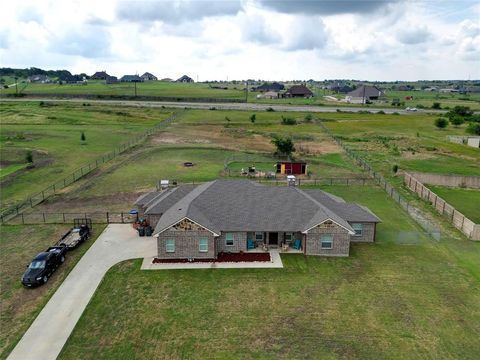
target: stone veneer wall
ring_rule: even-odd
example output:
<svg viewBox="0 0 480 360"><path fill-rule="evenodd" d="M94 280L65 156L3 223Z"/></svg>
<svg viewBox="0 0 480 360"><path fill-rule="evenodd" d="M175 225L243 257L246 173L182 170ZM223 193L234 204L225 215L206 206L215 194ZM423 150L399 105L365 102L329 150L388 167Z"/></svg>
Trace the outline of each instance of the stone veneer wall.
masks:
<svg viewBox="0 0 480 360"><path fill-rule="evenodd" d="M225 243L225 236L227 232L222 232L220 236L216 240L216 245L217 253L222 252L234 252L245 251L247 250L246 243L247 236L247 232L232 232L234 237L234 246L227 246Z"/></svg>
<svg viewBox="0 0 480 360"><path fill-rule="evenodd" d="M348 231L341 227L333 223L330 224L324 223L316 227L309 230L306 236L306 255L338 256L349 256L350 240L350 235ZM321 249L321 235L328 234L333 235L333 244L332 249Z"/></svg>
<svg viewBox="0 0 480 360"><path fill-rule="evenodd" d="M375 223L362 223L363 227L363 231L362 236L352 235L351 234L350 241L353 242L374 242L375 240ZM350 225L352 224L351 222Z"/></svg>
<svg viewBox="0 0 480 360"><path fill-rule="evenodd" d="M215 247L215 239L212 233L207 230L180 230L171 228L159 234L157 241L158 247L158 258L166 259L167 258L177 258L181 259L193 257L194 258L216 258ZM199 252L199 241L200 237L208 237L208 252ZM175 252L171 253L166 253L166 239L175 239Z"/></svg>

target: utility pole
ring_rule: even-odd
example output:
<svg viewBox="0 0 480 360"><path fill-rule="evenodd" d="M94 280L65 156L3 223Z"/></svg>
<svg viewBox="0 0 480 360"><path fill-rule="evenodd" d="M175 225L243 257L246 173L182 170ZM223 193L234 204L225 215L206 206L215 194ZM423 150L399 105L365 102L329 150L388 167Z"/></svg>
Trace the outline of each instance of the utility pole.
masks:
<svg viewBox="0 0 480 360"><path fill-rule="evenodd" d="M134 81L134 87L135 97L137 97L137 84L136 86L137 82L138 81Z"/></svg>
<svg viewBox="0 0 480 360"><path fill-rule="evenodd" d="M248 80L246 80L245 87L245 102L248 103Z"/></svg>
<svg viewBox="0 0 480 360"><path fill-rule="evenodd" d="M16 92L17 97L18 95L18 77L15 77L15 82Z"/></svg>

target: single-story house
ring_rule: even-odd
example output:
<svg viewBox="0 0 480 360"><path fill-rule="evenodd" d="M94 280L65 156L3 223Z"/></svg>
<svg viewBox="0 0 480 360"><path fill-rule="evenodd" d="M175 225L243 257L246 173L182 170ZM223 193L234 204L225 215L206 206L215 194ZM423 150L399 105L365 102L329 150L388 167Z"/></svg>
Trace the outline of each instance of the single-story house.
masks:
<svg viewBox="0 0 480 360"><path fill-rule="evenodd" d="M140 77L145 81L156 81L158 80L157 77L152 74L148 72L146 72Z"/></svg>
<svg viewBox="0 0 480 360"><path fill-rule="evenodd" d="M31 83L49 83L51 82L50 78L46 75L43 75L39 74L37 75L33 75L29 77L28 77L27 81Z"/></svg>
<svg viewBox="0 0 480 360"><path fill-rule="evenodd" d="M252 89L253 91L260 92L277 92L277 93L282 90L284 90L284 85L277 82L272 82L274 83L263 83L263 84Z"/></svg>
<svg viewBox="0 0 480 360"><path fill-rule="evenodd" d="M193 83L194 81L193 79L186 75L183 75L183 76L176 80L176 82L189 83Z"/></svg>
<svg viewBox="0 0 480 360"><path fill-rule="evenodd" d="M267 247L286 247L307 255L336 256L348 256L351 242L374 242L379 218L367 208L357 204L346 203L343 199L323 191L312 189L302 190L294 186L277 187L265 185L246 180L216 180L198 185L186 185L151 192L141 196L135 203L142 217L147 217L155 228L153 235L156 239L158 250L157 257L163 259L215 259L221 252L245 252Z"/></svg>
<svg viewBox="0 0 480 360"><path fill-rule="evenodd" d="M107 71L100 71L93 74L90 79L95 80L105 80L110 76L105 72Z"/></svg>
<svg viewBox="0 0 480 360"><path fill-rule="evenodd" d="M108 75L105 80L106 84L111 84L118 83L118 79L117 77Z"/></svg>
<svg viewBox="0 0 480 360"><path fill-rule="evenodd" d="M345 98L346 101L352 103L365 103L369 101L379 100L381 98L385 96L384 92L375 86L363 85L348 93Z"/></svg>
<svg viewBox="0 0 480 360"><path fill-rule="evenodd" d="M297 160L298 161L281 161L277 162L276 167L276 173L280 174L291 175L303 175L307 173L307 164L305 161L301 161Z"/></svg>
<svg viewBox="0 0 480 360"><path fill-rule="evenodd" d="M280 96L281 95L277 92L273 91L269 91L264 93L256 95L256 97L259 99L278 99Z"/></svg>
<svg viewBox="0 0 480 360"><path fill-rule="evenodd" d="M313 92L304 85L293 85L284 93L284 97L303 97L308 98L313 97Z"/></svg>
<svg viewBox="0 0 480 360"><path fill-rule="evenodd" d="M140 77L141 76L135 75L124 75L124 76L120 78L120 82L142 82L145 80Z"/></svg>

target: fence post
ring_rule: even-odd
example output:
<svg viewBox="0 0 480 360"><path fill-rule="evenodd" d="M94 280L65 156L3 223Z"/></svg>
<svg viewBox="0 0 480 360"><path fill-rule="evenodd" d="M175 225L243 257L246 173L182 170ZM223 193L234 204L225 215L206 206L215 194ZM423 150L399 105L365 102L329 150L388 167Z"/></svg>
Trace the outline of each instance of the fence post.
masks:
<svg viewBox="0 0 480 360"><path fill-rule="evenodd" d="M106 216L107 224L109 224L109 212L106 212Z"/></svg>
<svg viewBox="0 0 480 360"><path fill-rule="evenodd" d="M62 213L63 219L63 223L65 223L65 213Z"/></svg>
<svg viewBox="0 0 480 360"><path fill-rule="evenodd" d="M56 188L54 183L52 187L53 187L53 192L55 193L56 192Z"/></svg>
<svg viewBox="0 0 480 360"><path fill-rule="evenodd" d="M123 225L124 221L123 212L121 212L121 222Z"/></svg>
<svg viewBox="0 0 480 360"><path fill-rule="evenodd" d="M45 212L42 213L43 218L43 222L46 223L45 214Z"/></svg>
<svg viewBox="0 0 480 360"><path fill-rule="evenodd" d="M24 219L24 215L22 212L21 216L22 220L22 224L25 224Z"/></svg>

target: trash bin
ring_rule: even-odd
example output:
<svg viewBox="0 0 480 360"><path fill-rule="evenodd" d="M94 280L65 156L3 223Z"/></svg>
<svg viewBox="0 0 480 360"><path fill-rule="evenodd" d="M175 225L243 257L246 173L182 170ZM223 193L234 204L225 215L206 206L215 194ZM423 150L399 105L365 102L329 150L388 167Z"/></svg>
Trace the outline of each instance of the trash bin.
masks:
<svg viewBox="0 0 480 360"><path fill-rule="evenodd" d="M138 230L139 236L141 237L145 236L145 228L143 227L139 227Z"/></svg>
<svg viewBox="0 0 480 360"><path fill-rule="evenodd" d="M151 226L147 226L145 229L145 236L152 236L153 230Z"/></svg>

